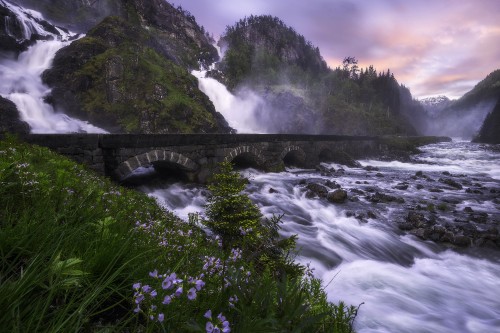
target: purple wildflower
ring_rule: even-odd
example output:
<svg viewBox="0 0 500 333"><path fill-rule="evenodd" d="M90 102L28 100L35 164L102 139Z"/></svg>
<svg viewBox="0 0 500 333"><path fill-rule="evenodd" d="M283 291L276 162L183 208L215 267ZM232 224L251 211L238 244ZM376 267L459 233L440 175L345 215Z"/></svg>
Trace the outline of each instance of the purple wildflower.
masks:
<svg viewBox="0 0 500 333"><path fill-rule="evenodd" d="M183 293L183 288L182 286L178 288L175 292L175 296L178 297Z"/></svg>
<svg viewBox="0 0 500 333"><path fill-rule="evenodd" d="M222 332L225 333L229 333L231 331L229 322L228 321L224 321L222 324Z"/></svg>
<svg viewBox="0 0 500 333"><path fill-rule="evenodd" d="M205 318L210 319L212 318L212 314L211 310L208 310L204 315Z"/></svg>
<svg viewBox="0 0 500 333"><path fill-rule="evenodd" d="M168 277L164 279L162 283L162 288L165 290L171 289L173 285L172 280L168 279L170 278Z"/></svg>
<svg viewBox="0 0 500 333"><path fill-rule="evenodd" d="M194 288L190 288L188 292L187 297L190 300L194 300L196 297L196 289Z"/></svg>
<svg viewBox="0 0 500 333"><path fill-rule="evenodd" d="M144 295L142 294L138 294L135 299L135 303L137 304L141 303L144 299Z"/></svg>
<svg viewBox="0 0 500 333"><path fill-rule="evenodd" d="M167 295L167 297L166 295L162 303L163 304L167 305L171 303L171 299L172 300L170 296Z"/></svg>
<svg viewBox="0 0 500 333"><path fill-rule="evenodd" d="M153 298L157 296L157 294L156 290L152 290L150 293L151 297L153 297Z"/></svg>
<svg viewBox="0 0 500 333"><path fill-rule="evenodd" d="M159 277L158 276L158 271L156 269L152 272L149 272L149 276L155 278Z"/></svg>
<svg viewBox="0 0 500 333"><path fill-rule="evenodd" d="M163 313L159 313L158 316L158 322L160 322L160 323L164 321L164 315Z"/></svg>
<svg viewBox="0 0 500 333"><path fill-rule="evenodd" d="M195 283L195 287L197 291L199 291L205 286L205 282L202 280L197 280Z"/></svg>
<svg viewBox="0 0 500 333"><path fill-rule="evenodd" d="M219 318L220 322L222 322L226 321L225 315L224 317L221 312L217 317L218 320Z"/></svg>
<svg viewBox="0 0 500 333"><path fill-rule="evenodd" d="M142 291L146 293L147 293L151 291L151 287L149 285L145 285L142 287Z"/></svg>
<svg viewBox="0 0 500 333"><path fill-rule="evenodd" d="M207 321L206 326L205 328L207 333L213 333L214 331L214 325L210 322L208 322Z"/></svg>
<svg viewBox="0 0 500 333"><path fill-rule="evenodd" d="M139 290L141 287L141 283L134 283L133 285L133 289L135 290Z"/></svg>

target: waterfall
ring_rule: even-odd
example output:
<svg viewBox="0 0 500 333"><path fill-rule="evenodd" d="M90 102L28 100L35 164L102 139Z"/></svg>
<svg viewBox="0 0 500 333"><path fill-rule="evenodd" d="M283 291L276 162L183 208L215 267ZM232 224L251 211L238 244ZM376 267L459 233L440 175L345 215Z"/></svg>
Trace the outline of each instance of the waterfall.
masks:
<svg viewBox="0 0 500 333"><path fill-rule="evenodd" d="M214 105L216 110L222 114L230 126L235 129L239 133L264 133L262 124L259 120L260 112L264 106L264 103L258 95L249 90L245 90L239 91L237 95L232 94L225 85L214 79L206 76L206 71L194 71L190 72L199 79L199 89L208 96Z"/></svg>
<svg viewBox="0 0 500 333"><path fill-rule="evenodd" d="M19 55L18 59L4 59L0 61L0 95L14 102L19 110L21 119L30 125L32 133L70 133L74 132L105 133L105 131L84 121L72 118L62 113L56 112L51 105L45 102L45 98L50 92L50 88L43 84L41 74L50 67L57 51L70 43L69 38L76 36L59 28L54 27L58 34L47 31L40 23L43 19L40 13L11 4L3 0L0 0L0 4L6 7L15 14L23 33L23 39L29 40L33 34L44 36L49 40L38 41L24 52ZM6 21L7 31L12 37L12 23L10 18Z"/></svg>

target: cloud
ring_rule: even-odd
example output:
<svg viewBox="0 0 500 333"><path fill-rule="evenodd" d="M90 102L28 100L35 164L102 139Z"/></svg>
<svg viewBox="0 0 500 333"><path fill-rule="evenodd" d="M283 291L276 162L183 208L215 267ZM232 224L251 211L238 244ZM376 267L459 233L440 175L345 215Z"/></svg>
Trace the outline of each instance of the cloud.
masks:
<svg viewBox="0 0 500 333"><path fill-rule="evenodd" d="M374 65L378 70L391 69L400 83L409 87L415 96L446 94L452 97L459 97L490 72L500 67L500 25L499 20L500 0L463 0L384 0L374 1L352 0L219 0L215 1L201 0L176 0L177 4L190 11L205 28L216 36L221 35L227 26L246 16L265 14L277 16L320 49L323 56L331 67L337 67L345 56L356 56L362 66Z"/></svg>

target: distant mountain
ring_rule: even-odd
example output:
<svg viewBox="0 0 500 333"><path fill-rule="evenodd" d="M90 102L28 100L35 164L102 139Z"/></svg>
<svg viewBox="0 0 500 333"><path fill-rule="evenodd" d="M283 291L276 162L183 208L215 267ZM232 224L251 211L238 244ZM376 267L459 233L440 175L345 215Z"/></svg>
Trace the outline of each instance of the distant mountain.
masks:
<svg viewBox="0 0 500 333"><path fill-rule="evenodd" d="M425 111L431 116L436 116L440 112L449 106L452 102L448 97L444 96L435 96L437 97L432 97L421 99L419 99L419 101L423 106Z"/></svg>
<svg viewBox="0 0 500 333"><path fill-rule="evenodd" d="M487 115L492 111L500 97L500 70L495 70L484 79L477 84L473 89L457 100L453 101L432 118L428 122L427 134L434 134L452 136L456 137L471 138L477 134L483 123Z"/></svg>

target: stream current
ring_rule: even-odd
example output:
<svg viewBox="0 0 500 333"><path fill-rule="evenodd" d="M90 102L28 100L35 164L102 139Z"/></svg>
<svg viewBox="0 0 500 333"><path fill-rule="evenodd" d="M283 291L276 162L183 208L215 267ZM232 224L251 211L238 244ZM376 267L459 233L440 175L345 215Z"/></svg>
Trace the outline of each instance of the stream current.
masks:
<svg viewBox="0 0 500 333"><path fill-rule="evenodd" d="M500 247L492 241L463 246L423 239L398 227L400 223L405 221L409 212L418 212L434 223L451 227L466 225L478 231L498 232L500 227L500 152L497 147L475 144L463 141L427 145L410 162L363 160L361 168L349 168L324 162L317 171L292 168L280 173L265 173L252 169L241 170L242 174L250 180L246 192L259 207L264 215L283 214L283 235L298 234L299 263L311 263L316 276L322 278L330 300L336 302L341 300L356 306L362 303L354 327L360 332L500 332ZM163 205L186 220L188 213L198 212L202 214L207 192L202 185L178 183L145 184L139 189L154 197ZM308 191L308 184L324 184L330 191L339 186L348 192L348 200L341 204L334 204ZM374 200L376 193L396 197L397 201ZM441 179L451 179L461 185L461 189L443 183ZM476 215L484 218L473 219Z"/></svg>

